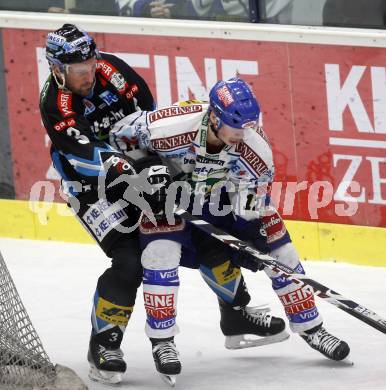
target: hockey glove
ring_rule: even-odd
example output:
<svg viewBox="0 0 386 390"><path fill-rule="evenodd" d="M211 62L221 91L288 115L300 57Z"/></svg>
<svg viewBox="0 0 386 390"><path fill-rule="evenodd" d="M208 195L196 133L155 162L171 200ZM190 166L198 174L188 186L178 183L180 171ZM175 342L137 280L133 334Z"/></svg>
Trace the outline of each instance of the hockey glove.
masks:
<svg viewBox="0 0 386 390"><path fill-rule="evenodd" d="M254 272L260 271L264 269L265 267L262 261L258 259L250 254L241 250L231 249L231 258L232 262L234 265L248 269Z"/></svg>
<svg viewBox="0 0 386 390"><path fill-rule="evenodd" d="M109 141L110 145L119 151L123 153L127 153L133 149L133 147L138 147L138 140L136 134L137 130L135 125L120 124L116 124L110 132L109 135Z"/></svg>
<svg viewBox="0 0 386 390"><path fill-rule="evenodd" d="M158 214L164 212L167 194L167 190L172 181L167 167L162 165L154 165L148 169L147 177L147 181L150 186L150 190L143 193L144 198L149 204L154 214Z"/></svg>

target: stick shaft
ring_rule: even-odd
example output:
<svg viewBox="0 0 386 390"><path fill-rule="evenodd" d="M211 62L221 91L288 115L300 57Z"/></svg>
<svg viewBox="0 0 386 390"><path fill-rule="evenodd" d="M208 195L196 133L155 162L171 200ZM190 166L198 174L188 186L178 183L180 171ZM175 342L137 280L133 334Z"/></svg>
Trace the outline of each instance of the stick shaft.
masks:
<svg viewBox="0 0 386 390"><path fill-rule="evenodd" d="M263 263L265 267L269 268L279 276L287 279L300 286L308 286L314 294L336 306L340 309L373 327L381 332L386 334L386 320L373 311L347 298L335 291L327 287L303 274L297 274L294 270L279 262L274 258L251 247L245 242L225 232L209 223L194 216L182 209L177 209L176 214L180 216L197 227L199 229L237 250L246 252L256 258L256 261Z"/></svg>

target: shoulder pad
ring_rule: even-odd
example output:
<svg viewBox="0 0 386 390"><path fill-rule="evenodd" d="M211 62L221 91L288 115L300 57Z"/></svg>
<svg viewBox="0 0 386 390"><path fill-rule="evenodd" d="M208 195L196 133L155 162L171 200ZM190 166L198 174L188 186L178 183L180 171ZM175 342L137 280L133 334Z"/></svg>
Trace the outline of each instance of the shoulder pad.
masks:
<svg viewBox="0 0 386 390"><path fill-rule="evenodd" d="M252 129L247 129L245 137L243 142L237 145L236 152L240 153L240 158L245 165L258 177L268 174L273 171L273 157L271 148L268 142L264 139Z"/></svg>
<svg viewBox="0 0 386 390"><path fill-rule="evenodd" d="M149 125L157 121L173 118L187 116L187 115L205 113L208 107L204 104L193 104L189 105L180 106L182 105L171 106L153 111L148 113L148 119Z"/></svg>

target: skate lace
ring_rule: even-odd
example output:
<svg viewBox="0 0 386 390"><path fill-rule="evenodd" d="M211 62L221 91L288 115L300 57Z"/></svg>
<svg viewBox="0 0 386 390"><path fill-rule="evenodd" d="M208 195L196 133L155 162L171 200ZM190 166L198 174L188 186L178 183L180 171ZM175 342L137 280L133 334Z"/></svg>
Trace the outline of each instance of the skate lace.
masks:
<svg viewBox="0 0 386 390"><path fill-rule="evenodd" d="M161 364L169 363L174 362L179 362L178 357L178 352L175 347L175 344L171 341L167 342L163 342L156 344L156 345L153 349L153 353L157 354Z"/></svg>
<svg viewBox="0 0 386 390"><path fill-rule="evenodd" d="M251 322L258 325L269 328L271 326L271 322L272 316L268 314L266 309L262 309L258 307L250 307L246 307L242 309L243 316Z"/></svg>
<svg viewBox="0 0 386 390"><path fill-rule="evenodd" d="M340 343L340 340L334 336L330 334L323 328L321 328L321 329L314 333L310 335L308 335L308 342L316 347L320 350L325 351L328 355L332 355L332 354L336 348Z"/></svg>
<svg viewBox="0 0 386 390"><path fill-rule="evenodd" d="M110 350L105 348L104 346L100 345L99 346L99 354L106 360L104 361L118 360L122 360L123 358L123 352L120 350L122 349Z"/></svg>

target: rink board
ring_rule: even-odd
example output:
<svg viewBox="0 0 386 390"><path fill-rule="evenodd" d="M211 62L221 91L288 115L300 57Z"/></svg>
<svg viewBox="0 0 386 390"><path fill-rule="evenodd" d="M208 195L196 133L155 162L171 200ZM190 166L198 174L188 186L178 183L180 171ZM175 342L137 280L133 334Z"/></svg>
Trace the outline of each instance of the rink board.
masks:
<svg viewBox="0 0 386 390"><path fill-rule="evenodd" d="M384 32L356 30L261 25L257 24L175 21L71 15L74 21L91 32L101 50L116 54L126 61L147 81L160 107L176 101L193 98L207 99L209 88L220 78L228 78L238 74L251 84L261 105L263 125L272 145L275 163L275 202L284 219L354 225L360 225L386 228L386 69L386 54ZM17 200L30 199L31 188L39 181L48 181L55 185L54 201L59 201L57 176L52 167L49 154L50 143L41 122L37 105L40 90L49 71L44 51L47 29L58 27L69 16L57 15L8 13L0 12L0 22L7 101L14 186ZM47 196L40 196L40 201L52 201Z"/></svg>
<svg viewBox="0 0 386 390"><path fill-rule="evenodd" d="M384 249L386 240L386 229L370 227L316 222L294 221L286 221L287 227L302 259L332 261L375 266L386 266L386 253ZM86 232L82 226L70 213L65 204L61 203L50 203L4 200L0 200L0 213L2 222L0 226L0 237L62 241L78 243L93 243L93 239Z"/></svg>
<svg viewBox="0 0 386 390"><path fill-rule="evenodd" d="M386 55L384 31L370 30L193 21L123 18L71 15L71 20L92 33L101 49L118 55L131 65L149 84L159 106L190 98L205 99L209 89L218 78L228 78L238 73L251 84L261 104L264 127L271 141L274 153L276 172L272 195L303 258L332 260L386 266L385 242L386 220ZM9 153L12 158L11 175L17 202L1 201L0 210L6 222L0 228L0 235L18 237L84 242L92 241L73 218L62 216L69 212L64 205L55 204L48 212L48 222L44 214L47 203L38 203L41 213L33 214L25 200L32 198L46 202L59 201L58 177L51 164L49 153L50 142L42 126L37 105L40 90L49 71L43 49L47 30L55 29L68 19L68 15L28 13L0 11L0 34L5 85L1 96L6 102L9 126Z"/></svg>

